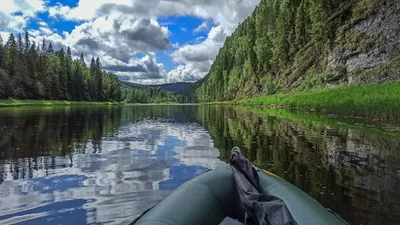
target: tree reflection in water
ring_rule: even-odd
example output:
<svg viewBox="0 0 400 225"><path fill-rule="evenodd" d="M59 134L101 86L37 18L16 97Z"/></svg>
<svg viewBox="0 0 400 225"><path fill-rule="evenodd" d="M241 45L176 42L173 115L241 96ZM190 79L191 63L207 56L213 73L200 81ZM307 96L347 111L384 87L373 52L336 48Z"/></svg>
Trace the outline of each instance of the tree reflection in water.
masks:
<svg viewBox="0 0 400 225"><path fill-rule="evenodd" d="M257 166L272 171L300 188L353 224L397 224L400 218L398 187L400 183L398 176L400 169L400 132L395 124L354 119L342 119L309 114L302 114L279 110L222 106L169 106L79 107L18 108L0 109L0 223L63 224L126 224L143 211L164 197L181 184L211 168L222 165L229 159L230 149L234 146L240 146L248 158Z"/></svg>

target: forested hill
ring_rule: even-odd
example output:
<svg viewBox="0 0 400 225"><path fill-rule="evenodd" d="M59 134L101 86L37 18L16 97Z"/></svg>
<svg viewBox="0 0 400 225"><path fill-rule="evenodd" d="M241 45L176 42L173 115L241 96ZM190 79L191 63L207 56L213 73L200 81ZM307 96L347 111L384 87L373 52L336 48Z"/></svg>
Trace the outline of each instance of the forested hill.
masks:
<svg viewBox="0 0 400 225"><path fill-rule="evenodd" d="M153 89L157 89L159 88L165 91L168 91L172 93L176 94L194 85L193 83L183 82L171 83L156 85L144 85L135 83L125 82L121 81L121 86L125 88L132 89L140 90Z"/></svg>
<svg viewBox="0 0 400 225"><path fill-rule="evenodd" d="M89 69L86 65L82 54L80 59L72 59L70 48L65 49L54 50L52 44L43 40L40 46L35 43L30 41L28 32L26 32L23 38L20 33L16 39L12 33L8 39L4 44L0 35L0 99L12 98L19 99L39 99L62 100L85 101L121 101L121 92L120 83L116 75L102 71L100 60L92 58Z"/></svg>
<svg viewBox="0 0 400 225"><path fill-rule="evenodd" d="M231 37L227 38L208 74L205 78L197 83L194 89L186 91L187 101L222 101L258 95L269 95L279 92L285 92L293 90L305 90L341 84L360 84L396 80L400 79L400 51L399 37L400 5L398 0L262 0L250 17L241 23Z"/></svg>

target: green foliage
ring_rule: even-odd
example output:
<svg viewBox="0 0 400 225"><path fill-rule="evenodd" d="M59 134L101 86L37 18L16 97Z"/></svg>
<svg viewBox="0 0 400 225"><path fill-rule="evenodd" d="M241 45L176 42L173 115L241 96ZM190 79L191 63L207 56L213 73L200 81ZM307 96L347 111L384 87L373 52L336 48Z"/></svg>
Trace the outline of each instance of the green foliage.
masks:
<svg viewBox="0 0 400 225"><path fill-rule="evenodd" d="M115 102L96 102L76 101L67 101L47 100L22 100L11 99L7 100L0 100L0 107L7 107L28 106L60 106L81 105L119 105L123 103Z"/></svg>
<svg viewBox="0 0 400 225"><path fill-rule="evenodd" d="M134 90L136 89L129 90L125 90L124 97L123 96L125 102L130 103L165 103L178 102L178 96L175 95L167 91L160 89L162 88L156 88L158 89L154 89Z"/></svg>
<svg viewBox="0 0 400 225"><path fill-rule="evenodd" d="M90 71L85 64L81 53L81 60L72 61L71 50L68 46L66 53L63 49L55 51L51 43L47 44L45 40L42 41L41 48L37 47L35 43L30 41L28 31L25 31L25 37L18 33L18 41L12 33L4 46L0 36L0 100L11 97L17 99L65 100L82 101L120 101L121 97L121 90L119 81L116 75L102 71L99 58L98 57Z"/></svg>
<svg viewBox="0 0 400 225"><path fill-rule="evenodd" d="M400 110L400 82L394 82L392 83L374 84L358 86L343 86L335 88L316 90L308 92L295 92L288 94L279 94L271 96L239 100L231 103L240 104L248 104L265 105L300 109L304 110L331 113L349 116L360 116L396 118L398 117Z"/></svg>
<svg viewBox="0 0 400 225"><path fill-rule="evenodd" d="M9 92L10 94L9 86L8 86L10 82L8 74L4 71L0 69L0 98L5 98L9 97L8 94Z"/></svg>
<svg viewBox="0 0 400 225"><path fill-rule="evenodd" d="M366 52L372 48L377 44L377 40L369 36L364 32L349 32L344 35L340 36L337 41L342 45L344 49L352 50L353 51L358 49L362 51L362 52Z"/></svg>
<svg viewBox="0 0 400 225"><path fill-rule="evenodd" d="M269 76L267 76L262 79L261 83L265 85L262 86L264 87L263 92L263 94L270 95L272 95L276 93L278 88L277 85L273 79Z"/></svg>
<svg viewBox="0 0 400 225"><path fill-rule="evenodd" d="M309 91L315 89L319 89L325 87L325 82L324 78L325 78L324 74L320 74L318 75L310 75L306 77L305 78L300 85L300 86L295 89L297 91L301 91L299 92L305 91Z"/></svg>
<svg viewBox="0 0 400 225"><path fill-rule="evenodd" d="M261 94L269 95L279 90L307 90L322 87L324 83L320 74L324 74L327 67L327 57L330 45L337 37L335 32L356 17L361 18L372 13L373 9L369 6L361 6L370 3L376 6L378 0L358 0L349 2L345 0L262 0L251 16L245 19L225 42L224 46L220 50L207 76L197 85L196 90L191 93L196 96L190 98L202 102L226 101L257 96ZM369 40L362 43L363 48L369 48L376 43ZM365 38L360 35L352 38L351 43L356 43ZM315 68L313 73L308 72L310 68ZM301 81L307 82L302 86Z"/></svg>

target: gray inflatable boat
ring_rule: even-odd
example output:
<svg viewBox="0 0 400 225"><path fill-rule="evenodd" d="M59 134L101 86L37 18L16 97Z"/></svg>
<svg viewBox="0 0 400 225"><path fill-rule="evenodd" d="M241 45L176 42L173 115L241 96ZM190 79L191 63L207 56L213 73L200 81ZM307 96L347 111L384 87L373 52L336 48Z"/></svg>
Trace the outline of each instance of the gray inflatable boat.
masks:
<svg viewBox="0 0 400 225"><path fill-rule="evenodd" d="M136 225L218 225L228 217L235 221L245 223L246 211L243 205L243 200L238 192L232 167L228 165L215 169L211 170L184 184L132 223ZM270 196L275 196L283 201L285 205L285 209L289 211L296 223L280 223L282 224L315 225L343 225L347 223L337 216L329 211L320 204L298 188L271 173L255 168L254 171L258 174L259 186L262 190L262 194ZM266 222L265 224L274 224Z"/></svg>

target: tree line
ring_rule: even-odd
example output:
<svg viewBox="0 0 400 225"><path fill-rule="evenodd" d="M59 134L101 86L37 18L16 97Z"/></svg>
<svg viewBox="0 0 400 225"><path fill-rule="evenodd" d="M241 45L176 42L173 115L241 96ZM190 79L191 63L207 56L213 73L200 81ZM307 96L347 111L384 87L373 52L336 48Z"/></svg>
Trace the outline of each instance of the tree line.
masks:
<svg viewBox="0 0 400 225"><path fill-rule="evenodd" d="M166 91L160 88L151 88L147 89L127 89L123 90L122 98L125 102L130 103L167 103L178 102L178 97L181 95L176 95L168 91Z"/></svg>
<svg viewBox="0 0 400 225"><path fill-rule="evenodd" d="M220 50L208 74L203 80L199 81L195 90L186 92L192 95L185 97L187 101L197 101L204 102L229 100L252 96L259 94L270 95L282 90L288 90L301 84L305 77L320 78L326 65L330 42L335 40L337 28L347 23L351 23L373 11L379 1L373 0L360 1L330 0L261 0L252 15L245 19L238 27L231 36L227 38L224 45ZM319 81L312 80L311 82L318 83Z"/></svg>
<svg viewBox="0 0 400 225"><path fill-rule="evenodd" d="M20 32L16 39L14 34L10 34L8 40L4 43L0 35L0 99L12 98L17 99L50 100L94 101L121 101L121 91L119 79L116 75L102 70L100 59L92 57L90 67L86 65L83 54L81 52L80 59L73 59L71 53L70 47L67 47L66 51L62 48L55 51L51 42L47 43L45 39L38 45L33 41L31 41L27 29L23 38Z"/></svg>

